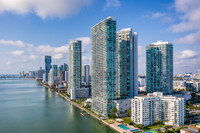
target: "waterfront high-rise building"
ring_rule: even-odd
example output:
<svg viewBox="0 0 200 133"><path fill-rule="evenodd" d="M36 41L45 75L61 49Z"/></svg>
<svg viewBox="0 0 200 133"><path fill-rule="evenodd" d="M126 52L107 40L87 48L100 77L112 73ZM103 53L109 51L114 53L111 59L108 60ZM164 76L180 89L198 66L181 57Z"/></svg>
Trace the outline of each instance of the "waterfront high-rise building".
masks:
<svg viewBox="0 0 200 133"><path fill-rule="evenodd" d="M22 77L26 76L25 75L24 71L22 71Z"/></svg>
<svg viewBox="0 0 200 133"><path fill-rule="evenodd" d="M64 69L64 65L62 65L59 67L59 71L63 71Z"/></svg>
<svg viewBox="0 0 200 133"><path fill-rule="evenodd" d="M29 71L29 76L30 78L34 78L35 76L35 71Z"/></svg>
<svg viewBox="0 0 200 133"><path fill-rule="evenodd" d="M117 47L116 45L117 53L117 98L123 99L130 98L131 98L138 95L138 52L138 36L136 32L133 33L131 28L126 28L128 29L123 29L117 32Z"/></svg>
<svg viewBox="0 0 200 133"><path fill-rule="evenodd" d="M68 79L69 75L69 71L65 71L65 82L66 80L68 84L69 81L69 77Z"/></svg>
<svg viewBox="0 0 200 133"><path fill-rule="evenodd" d="M63 66L63 71L69 71L69 68L67 64L65 62Z"/></svg>
<svg viewBox="0 0 200 133"><path fill-rule="evenodd" d="M108 17L92 27L92 79L92 110L99 114L107 117L109 115L112 108L115 108L115 104L114 101L116 98L116 21L112 17Z"/></svg>
<svg viewBox="0 0 200 133"><path fill-rule="evenodd" d="M48 79L50 79L48 81L49 85L53 85L58 83L58 79L59 75L60 75L59 70L57 65L52 65L52 69L51 67L50 71L48 75Z"/></svg>
<svg viewBox="0 0 200 133"><path fill-rule="evenodd" d="M68 69L69 69L67 64L65 62L63 66L62 64L59 68L59 71L68 71Z"/></svg>
<svg viewBox="0 0 200 133"><path fill-rule="evenodd" d="M132 110L131 117L132 121L137 124L141 124L145 126L152 125L153 125L158 121L156 120L160 120L164 122L164 124L177 126L184 125L185 109L185 103L184 98L181 98L173 96L168 95L164 97L162 92L153 92L155 93L150 93L146 96L137 96L132 99L131 106L131 112Z"/></svg>
<svg viewBox="0 0 200 133"><path fill-rule="evenodd" d="M38 69L36 72L36 79L43 79L43 75L45 72L44 68L43 70L41 66L39 71Z"/></svg>
<svg viewBox="0 0 200 133"><path fill-rule="evenodd" d="M67 81L65 79L66 76L64 75L66 74L65 71L59 71L60 73L60 83L61 85L63 81Z"/></svg>
<svg viewBox="0 0 200 133"><path fill-rule="evenodd" d="M70 42L69 49L69 84L68 93L71 93L71 89L76 88L81 88L81 74L82 58L82 42L78 40L74 40Z"/></svg>
<svg viewBox="0 0 200 133"><path fill-rule="evenodd" d="M45 82L48 82L48 74L51 68L51 56L45 56L45 73L46 79L45 77Z"/></svg>
<svg viewBox="0 0 200 133"><path fill-rule="evenodd" d="M163 92L164 94L168 94L173 93L173 46L172 44L168 42L164 42L158 41L157 43L153 43L147 46L146 49L146 84L147 88L146 89L148 93L157 92Z"/></svg>
<svg viewBox="0 0 200 133"><path fill-rule="evenodd" d="M88 87L89 83L90 85L90 66L88 65L84 65L82 71L83 75L82 76L84 77L84 81Z"/></svg>

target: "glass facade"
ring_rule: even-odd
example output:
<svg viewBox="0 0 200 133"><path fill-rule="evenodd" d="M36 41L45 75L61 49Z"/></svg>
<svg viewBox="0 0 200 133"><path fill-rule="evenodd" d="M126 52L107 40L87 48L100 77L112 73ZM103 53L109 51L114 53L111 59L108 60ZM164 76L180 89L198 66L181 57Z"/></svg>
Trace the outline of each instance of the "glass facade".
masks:
<svg viewBox="0 0 200 133"><path fill-rule="evenodd" d="M45 56L45 71L46 81L44 82L48 82L48 74L51 68L51 56Z"/></svg>
<svg viewBox="0 0 200 133"><path fill-rule="evenodd" d="M137 67L138 63L137 62L138 55L137 45L137 41L134 41L134 39L137 39L137 36L133 36L136 35L132 33L132 29L130 28L126 28L128 29L123 29L117 32L117 98L124 99L128 98L132 98L134 96L138 95L138 81L137 79L138 75L138 71Z"/></svg>
<svg viewBox="0 0 200 133"><path fill-rule="evenodd" d="M173 46L171 43L165 42L160 42L159 40L159 42L151 44L146 47L146 79L147 91L148 93L157 92L162 92L165 94L169 94L173 92Z"/></svg>
<svg viewBox="0 0 200 133"><path fill-rule="evenodd" d="M94 26L92 28L92 99L93 101L92 106L92 110L99 114L104 116L108 116L109 115L112 108L115 108L115 104L114 101L116 98L116 22L113 18L109 17L105 19Z"/></svg>
<svg viewBox="0 0 200 133"><path fill-rule="evenodd" d="M81 88L81 73L82 57L82 42L78 40L74 40L70 42L69 49L69 86L68 91L69 95L71 93L71 89L76 88Z"/></svg>
<svg viewBox="0 0 200 133"><path fill-rule="evenodd" d="M56 83L57 79L58 76L59 78L59 73L58 66L56 65L52 65L52 67L49 72L48 77L48 84L50 85L54 85Z"/></svg>

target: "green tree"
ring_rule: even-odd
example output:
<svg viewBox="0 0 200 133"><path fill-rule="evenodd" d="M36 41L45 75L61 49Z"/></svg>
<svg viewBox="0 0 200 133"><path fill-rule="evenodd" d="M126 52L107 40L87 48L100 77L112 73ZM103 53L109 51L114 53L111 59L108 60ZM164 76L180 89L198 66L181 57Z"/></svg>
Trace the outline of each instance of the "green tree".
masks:
<svg viewBox="0 0 200 133"><path fill-rule="evenodd" d="M116 108L112 108L110 114L111 119L112 118L116 118L117 117L116 112L117 114L117 109Z"/></svg>
<svg viewBox="0 0 200 133"><path fill-rule="evenodd" d="M131 124L133 123L130 118L123 118L124 122L130 125Z"/></svg>
<svg viewBox="0 0 200 133"><path fill-rule="evenodd" d="M173 131L169 130L168 131L166 128L165 133L173 133Z"/></svg>
<svg viewBox="0 0 200 133"><path fill-rule="evenodd" d="M179 128L175 130L175 133L180 133L180 128Z"/></svg>
<svg viewBox="0 0 200 133"><path fill-rule="evenodd" d="M130 117L131 115L131 109L128 109L126 112L127 116Z"/></svg>
<svg viewBox="0 0 200 133"><path fill-rule="evenodd" d="M156 124L159 125L163 125L163 122L159 119L157 119Z"/></svg>

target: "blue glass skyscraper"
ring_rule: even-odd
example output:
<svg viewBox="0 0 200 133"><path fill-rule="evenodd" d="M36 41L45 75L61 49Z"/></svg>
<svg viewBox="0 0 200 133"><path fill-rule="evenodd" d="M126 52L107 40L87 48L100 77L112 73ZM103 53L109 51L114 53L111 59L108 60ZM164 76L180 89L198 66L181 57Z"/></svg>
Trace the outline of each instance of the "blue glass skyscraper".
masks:
<svg viewBox="0 0 200 133"><path fill-rule="evenodd" d="M137 32L132 32L132 29L130 28L125 28L127 29L123 29L117 32L117 98L122 99L131 98L138 95L138 44L137 39L138 41L138 36Z"/></svg>
<svg viewBox="0 0 200 133"><path fill-rule="evenodd" d="M78 40L74 40L70 42L69 49L69 84L68 93L70 94L72 89L77 88L81 88L81 75L82 59L82 41Z"/></svg>
<svg viewBox="0 0 200 133"><path fill-rule="evenodd" d="M105 19L94 26L92 28L92 102L92 110L99 114L104 116L108 116L109 115L112 108L115 108L115 104L114 101L116 98L116 21L111 17L107 17L109 18Z"/></svg>
<svg viewBox="0 0 200 133"><path fill-rule="evenodd" d="M45 56L45 75L46 79L45 81L47 84L48 80L48 74L51 68L51 56Z"/></svg>
<svg viewBox="0 0 200 133"><path fill-rule="evenodd" d="M157 43L153 43L147 46L146 49L146 84L147 88L146 89L148 93L157 92L162 92L165 94L169 94L173 92L173 46L171 43L158 41Z"/></svg>

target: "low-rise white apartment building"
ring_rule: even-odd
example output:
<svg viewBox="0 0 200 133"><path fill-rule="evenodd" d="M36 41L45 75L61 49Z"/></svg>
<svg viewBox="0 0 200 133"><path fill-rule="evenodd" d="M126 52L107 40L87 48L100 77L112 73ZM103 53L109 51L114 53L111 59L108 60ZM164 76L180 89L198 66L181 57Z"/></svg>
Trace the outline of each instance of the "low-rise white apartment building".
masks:
<svg viewBox="0 0 200 133"><path fill-rule="evenodd" d="M133 122L137 124L141 124L146 126L155 124L158 121L156 120L160 120L164 122L164 124L180 126L180 125L184 125L185 107L185 105L184 98L180 98L168 95L164 96L163 95L161 92L156 92L152 93L147 94L149 95L143 96L135 96L131 103L131 118Z"/></svg>
<svg viewBox="0 0 200 133"><path fill-rule="evenodd" d="M127 110L131 109L131 99L119 99L121 100L117 100L115 101L117 112L117 116L120 117L126 117L127 115Z"/></svg>

